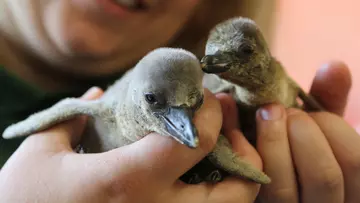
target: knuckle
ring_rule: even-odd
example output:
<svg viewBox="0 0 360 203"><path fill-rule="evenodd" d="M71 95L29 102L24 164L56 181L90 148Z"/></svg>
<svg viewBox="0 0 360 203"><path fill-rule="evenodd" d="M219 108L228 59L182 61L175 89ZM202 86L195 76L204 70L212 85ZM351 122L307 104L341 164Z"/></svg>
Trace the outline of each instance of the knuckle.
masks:
<svg viewBox="0 0 360 203"><path fill-rule="evenodd" d="M316 125L315 121L306 113L301 111L296 110L296 113L290 112L292 113L288 114L287 120L288 130L291 132L295 132L299 130L299 126L301 130L302 128L303 130L303 126L311 126Z"/></svg>
<svg viewBox="0 0 360 203"><path fill-rule="evenodd" d="M318 112L309 112L309 114L315 117L329 117L327 116L335 117L336 115L334 113L326 111L322 111Z"/></svg>
<svg viewBox="0 0 360 203"><path fill-rule="evenodd" d="M287 134L285 126L275 126L273 127L265 129L267 130L258 131L257 133L259 138L261 138L262 142L265 142L269 144L275 144L280 143L284 141L287 141L287 137L286 134Z"/></svg>
<svg viewBox="0 0 360 203"><path fill-rule="evenodd" d="M345 163L348 169L348 170L357 172L358 174L360 170L360 152L357 151L355 152L349 156L352 156L345 162L347 163Z"/></svg>
<svg viewBox="0 0 360 203"><path fill-rule="evenodd" d="M337 167L332 167L326 169L319 174L318 175L316 179L315 177L315 184L319 187L329 191L336 191L340 189L343 185L343 176L341 170Z"/></svg>
<svg viewBox="0 0 360 203"><path fill-rule="evenodd" d="M290 108L286 110L288 120L293 120L304 119L308 119L308 117L306 113L299 109L294 108Z"/></svg>
<svg viewBox="0 0 360 203"><path fill-rule="evenodd" d="M309 114L315 121L319 122L324 121L326 122L330 121L334 121L334 119L338 119L340 117L335 114L331 112L327 112L323 111L325 112L310 112Z"/></svg>
<svg viewBox="0 0 360 203"><path fill-rule="evenodd" d="M300 115L305 113L300 109L296 108L295 108L287 108L286 111L288 117L291 116Z"/></svg>

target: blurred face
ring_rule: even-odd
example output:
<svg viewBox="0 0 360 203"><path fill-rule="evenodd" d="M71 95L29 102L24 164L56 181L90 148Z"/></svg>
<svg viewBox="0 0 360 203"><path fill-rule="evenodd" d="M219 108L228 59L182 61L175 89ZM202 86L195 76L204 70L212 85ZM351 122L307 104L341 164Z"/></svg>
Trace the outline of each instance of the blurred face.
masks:
<svg viewBox="0 0 360 203"><path fill-rule="evenodd" d="M2 26L2 30L8 32L13 39L28 48L34 53L53 66L74 73L94 75L110 73L119 70L119 68L133 63L149 51L159 46L164 46L184 24L200 0L0 0L5 2L5 7L11 16L12 22ZM8 21L8 17L0 21Z"/></svg>

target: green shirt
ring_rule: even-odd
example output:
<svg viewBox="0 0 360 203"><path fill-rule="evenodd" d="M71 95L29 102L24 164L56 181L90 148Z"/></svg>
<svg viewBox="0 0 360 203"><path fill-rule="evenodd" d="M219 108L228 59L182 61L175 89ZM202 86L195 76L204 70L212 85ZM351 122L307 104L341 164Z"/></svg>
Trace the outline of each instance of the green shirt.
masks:
<svg viewBox="0 0 360 203"><path fill-rule="evenodd" d="M23 120L33 113L49 107L51 106L63 98L68 97L79 97L87 91L91 86L97 86L105 89L112 83L122 75L122 74L115 75L108 78L102 78L98 80L89 82L89 85L83 89L65 92L53 93L49 93L36 88L31 85L26 83L10 73L2 66L0 66L0 87L1 91L0 104L0 134L2 134L6 127L13 123ZM0 169L25 138L20 138L5 140L0 135Z"/></svg>

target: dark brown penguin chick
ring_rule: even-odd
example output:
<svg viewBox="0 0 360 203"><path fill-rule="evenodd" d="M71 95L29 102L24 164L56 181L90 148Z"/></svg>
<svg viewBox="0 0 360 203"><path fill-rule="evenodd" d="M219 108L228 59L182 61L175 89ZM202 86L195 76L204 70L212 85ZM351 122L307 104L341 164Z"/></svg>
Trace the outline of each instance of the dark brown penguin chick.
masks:
<svg viewBox="0 0 360 203"><path fill-rule="evenodd" d="M227 20L217 25L210 33L206 46L205 55L201 61L204 72L217 74L220 78L224 79L241 89L239 97L240 102L249 107L258 107L262 105L275 102L280 103L287 107L301 107L297 100L298 96L311 111L324 109L309 95L302 90L297 83L290 78L281 64L273 57L263 36L261 31L254 21L250 19L241 17L235 17Z"/></svg>
<svg viewBox="0 0 360 203"><path fill-rule="evenodd" d="M300 108L297 98L300 97L306 105L312 110L321 110L323 109L311 96L307 94L289 77L280 63L272 56L261 31L255 23L255 22L248 18L236 17L225 21L217 25L210 33L206 46L205 55L201 61L203 71L208 74L204 75L203 85L214 93L223 92L231 93L238 105L239 111L239 116L241 129L251 144L256 145L256 124L255 120L256 110L262 105L270 103L280 103L287 107L295 107ZM225 173L219 175L221 176L233 175L238 176L243 170L247 170L235 159L242 159L235 152L231 150L231 145L225 143L217 153L217 157L213 157L210 160L215 166L221 169L225 169ZM246 177L254 181L256 177ZM255 173L259 173L258 169L253 169ZM262 176L267 178L268 183L270 182L268 177ZM226 138L221 136L222 140Z"/></svg>

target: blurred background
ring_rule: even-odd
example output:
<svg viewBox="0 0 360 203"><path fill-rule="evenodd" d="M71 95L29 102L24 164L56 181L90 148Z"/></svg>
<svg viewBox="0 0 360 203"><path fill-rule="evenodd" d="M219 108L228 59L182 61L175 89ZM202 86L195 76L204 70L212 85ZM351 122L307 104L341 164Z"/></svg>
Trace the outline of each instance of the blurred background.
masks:
<svg viewBox="0 0 360 203"><path fill-rule="evenodd" d="M359 106L360 100L360 26L360 1L356 0L344 0L340 1L336 0L277 0L275 12L275 29L272 34L273 38L272 45L273 53L285 66L292 77L304 88L308 90L317 69L326 62L333 60L342 60L351 68L353 84L345 117L348 122L360 130L360 110Z"/></svg>

